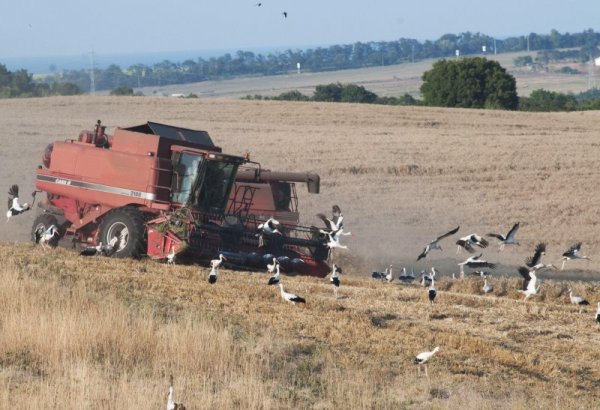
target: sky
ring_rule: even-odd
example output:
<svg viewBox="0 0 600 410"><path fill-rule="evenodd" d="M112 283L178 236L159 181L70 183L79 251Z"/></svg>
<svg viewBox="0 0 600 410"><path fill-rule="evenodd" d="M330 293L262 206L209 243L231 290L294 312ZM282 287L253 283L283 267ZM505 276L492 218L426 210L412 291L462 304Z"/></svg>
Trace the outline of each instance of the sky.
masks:
<svg viewBox="0 0 600 410"><path fill-rule="evenodd" d="M3 18L0 27L0 64L3 58L78 55L93 51L98 54L115 54L210 50L249 50L275 48L303 48L372 41L391 41L402 37L434 40L447 33L479 32L500 38L531 33L549 33L552 28L562 32L579 32L589 28L600 31L600 0L507 0L497 1L475 0L264 0L259 8L256 4L259 0L105 0L98 1L82 0L0 0ZM289 14L286 19L282 14L284 10Z"/></svg>

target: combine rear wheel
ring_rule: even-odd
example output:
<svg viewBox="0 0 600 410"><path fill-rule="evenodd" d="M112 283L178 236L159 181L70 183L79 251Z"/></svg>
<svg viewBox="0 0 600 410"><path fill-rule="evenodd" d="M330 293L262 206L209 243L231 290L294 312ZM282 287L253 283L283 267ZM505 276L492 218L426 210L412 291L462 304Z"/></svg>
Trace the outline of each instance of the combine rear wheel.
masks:
<svg viewBox="0 0 600 410"><path fill-rule="evenodd" d="M99 226L100 241L106 245L116 238L115 249L112 256L119 258L131 257L138 258L146 253L146 244L144 218L141 212L135 208L131 207L124 207L115 209L108 213L102 220Z"/></svg>

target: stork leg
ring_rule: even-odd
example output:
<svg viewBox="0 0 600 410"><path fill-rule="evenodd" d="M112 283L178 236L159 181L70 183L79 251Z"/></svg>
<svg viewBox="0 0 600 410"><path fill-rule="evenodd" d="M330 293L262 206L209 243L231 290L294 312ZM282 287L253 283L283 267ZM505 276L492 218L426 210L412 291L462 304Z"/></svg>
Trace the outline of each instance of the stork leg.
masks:
<svg viewBox="0 0 600 410"><path fill-rule="evenodd" d="M565 258L562 262L561 270L564 270L565 262L566 264L566 260Z"/></svg>

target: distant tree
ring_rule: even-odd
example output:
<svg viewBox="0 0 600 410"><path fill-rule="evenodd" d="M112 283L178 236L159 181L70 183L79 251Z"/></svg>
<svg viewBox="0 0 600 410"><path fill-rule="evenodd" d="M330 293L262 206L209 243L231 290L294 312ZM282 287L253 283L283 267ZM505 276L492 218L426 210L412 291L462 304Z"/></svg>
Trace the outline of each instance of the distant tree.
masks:
<svg viewBox="0 0 600 410"><path fill-rule="evenodd" d="M110 91L110 95L113 96L133 96L134 92L132 88L124 86L120 87L118 87Z"/></svg>
<svg viewBox="0 0 600 410"><path fill-rule="evenodd" d="M479 57L456 60L441 60L435 63L432 68L422 75L423 82L421 89L424 104L433 106L472 108L487 108L515 110L518 106L518 98L516 90L516 81L498 62Z"/></svg>
<svg viewBox="0 0 600 410"><path fill-rule="evenodd" d="M527 55L528 56L520 56L513 59L513 62L516 67L521 67L531 65L533 64L533 59L531 56Z"/></svg>
<svg viewBox="0 0 600 410"><path fill-rule="evenodd" d="M525 111L547 112L554 111L572 111L578 108L578 104L576 99L574 96L561 93L539 89L532 92L529 97L522 97L520 100L520 110Z"/></svg>
<svg viewBox="0 0 600 410"><path fill-rule="evenodd" d="M363 86L359 86L354 84L347 84L342 87L342 91L340 97L340 102L359 103L374 103L378 98L376 94L370 91L366 90Z"/></svg>
<svg viewBox="0 0 600 410"><path fill-rule="evenodd" d="M297 90L296 90L285 92L273 98L276 100L293 101L308 101L311 99Z"/></svg>
<svg viewBox="0 0 600 410"><path fill-rule="evenodd" d="M66 82L58 82L52 84L51 90L52 94L69 96L70 95L77 95L82 93L78 86L72 83Z"/></svg>
<svg viewBox="0 0 600 410"><path fill-rule="evenodd" d="M333 102L337 102L341 101L343 88L342 84L338 82L339 83L332 83L325 85L317 85L314 93L312 99L315 101Z"/></svg>

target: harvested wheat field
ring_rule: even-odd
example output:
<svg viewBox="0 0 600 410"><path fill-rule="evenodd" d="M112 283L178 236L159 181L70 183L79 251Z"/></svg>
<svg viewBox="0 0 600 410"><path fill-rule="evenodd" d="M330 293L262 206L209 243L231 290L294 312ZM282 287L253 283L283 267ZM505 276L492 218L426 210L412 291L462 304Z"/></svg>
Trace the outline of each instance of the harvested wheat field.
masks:
<svg viewBox="0 0 600 410"><path fill-rule="evenodd" d="M312 195L299 188L303 223L318 224L315 214L339 204L344 212L348 251L340 250L335 256L344 269L339 301L334 298L328 280L303 277L283 277L287 290L308 298L306 307L284 304L276 288L266 286L267 275L223 270L214 287L207 283L208 268L193 266L166 266L154 262L97 258L83 260L67 249L44 250L7 241L27 242L34 211L14 218L0 230L1 277L0 363L3 403L18 402L23 408L155 408L166 403L169 373L175 376L175 396L190 408L596 408L600 402L600 327L594 321L592 307L581 313L568 303L568 286L594 304L600 301L598 215L600 168L600 112L537 114L474 110L261 101L195 100L156 98L76 97L0 101L0 188L19 182L24 201L34 187L34 172L46 144L56 139L75 138L81 129L90 129L98 118L110 127L136 125L149 120L208 131L226 153L249 154L266 168L287 171L312 171L321 174L321 195ZM500 264L492 277L496 292L482 297L480 278L452 281L448 274L458 270L454 240L469 233L505 232L519 220L518 245L499 252L495 244L483 252L486 259ZM546 262L559 263L561 253L578 240L590 261L569 261L564 271L539 274L543 281L541 294L523 303L515 271L540 240L548 243ZM441 271L436 304L430 307L424 288L369 280L370 271L391 264L422 270L435 266ZM444 251L432 251L426 259L415 262L425 243L460 224L459 233L443 242ZM417 374L414 355L439 345L442 351L429 362L429 379Z"/></svg>

